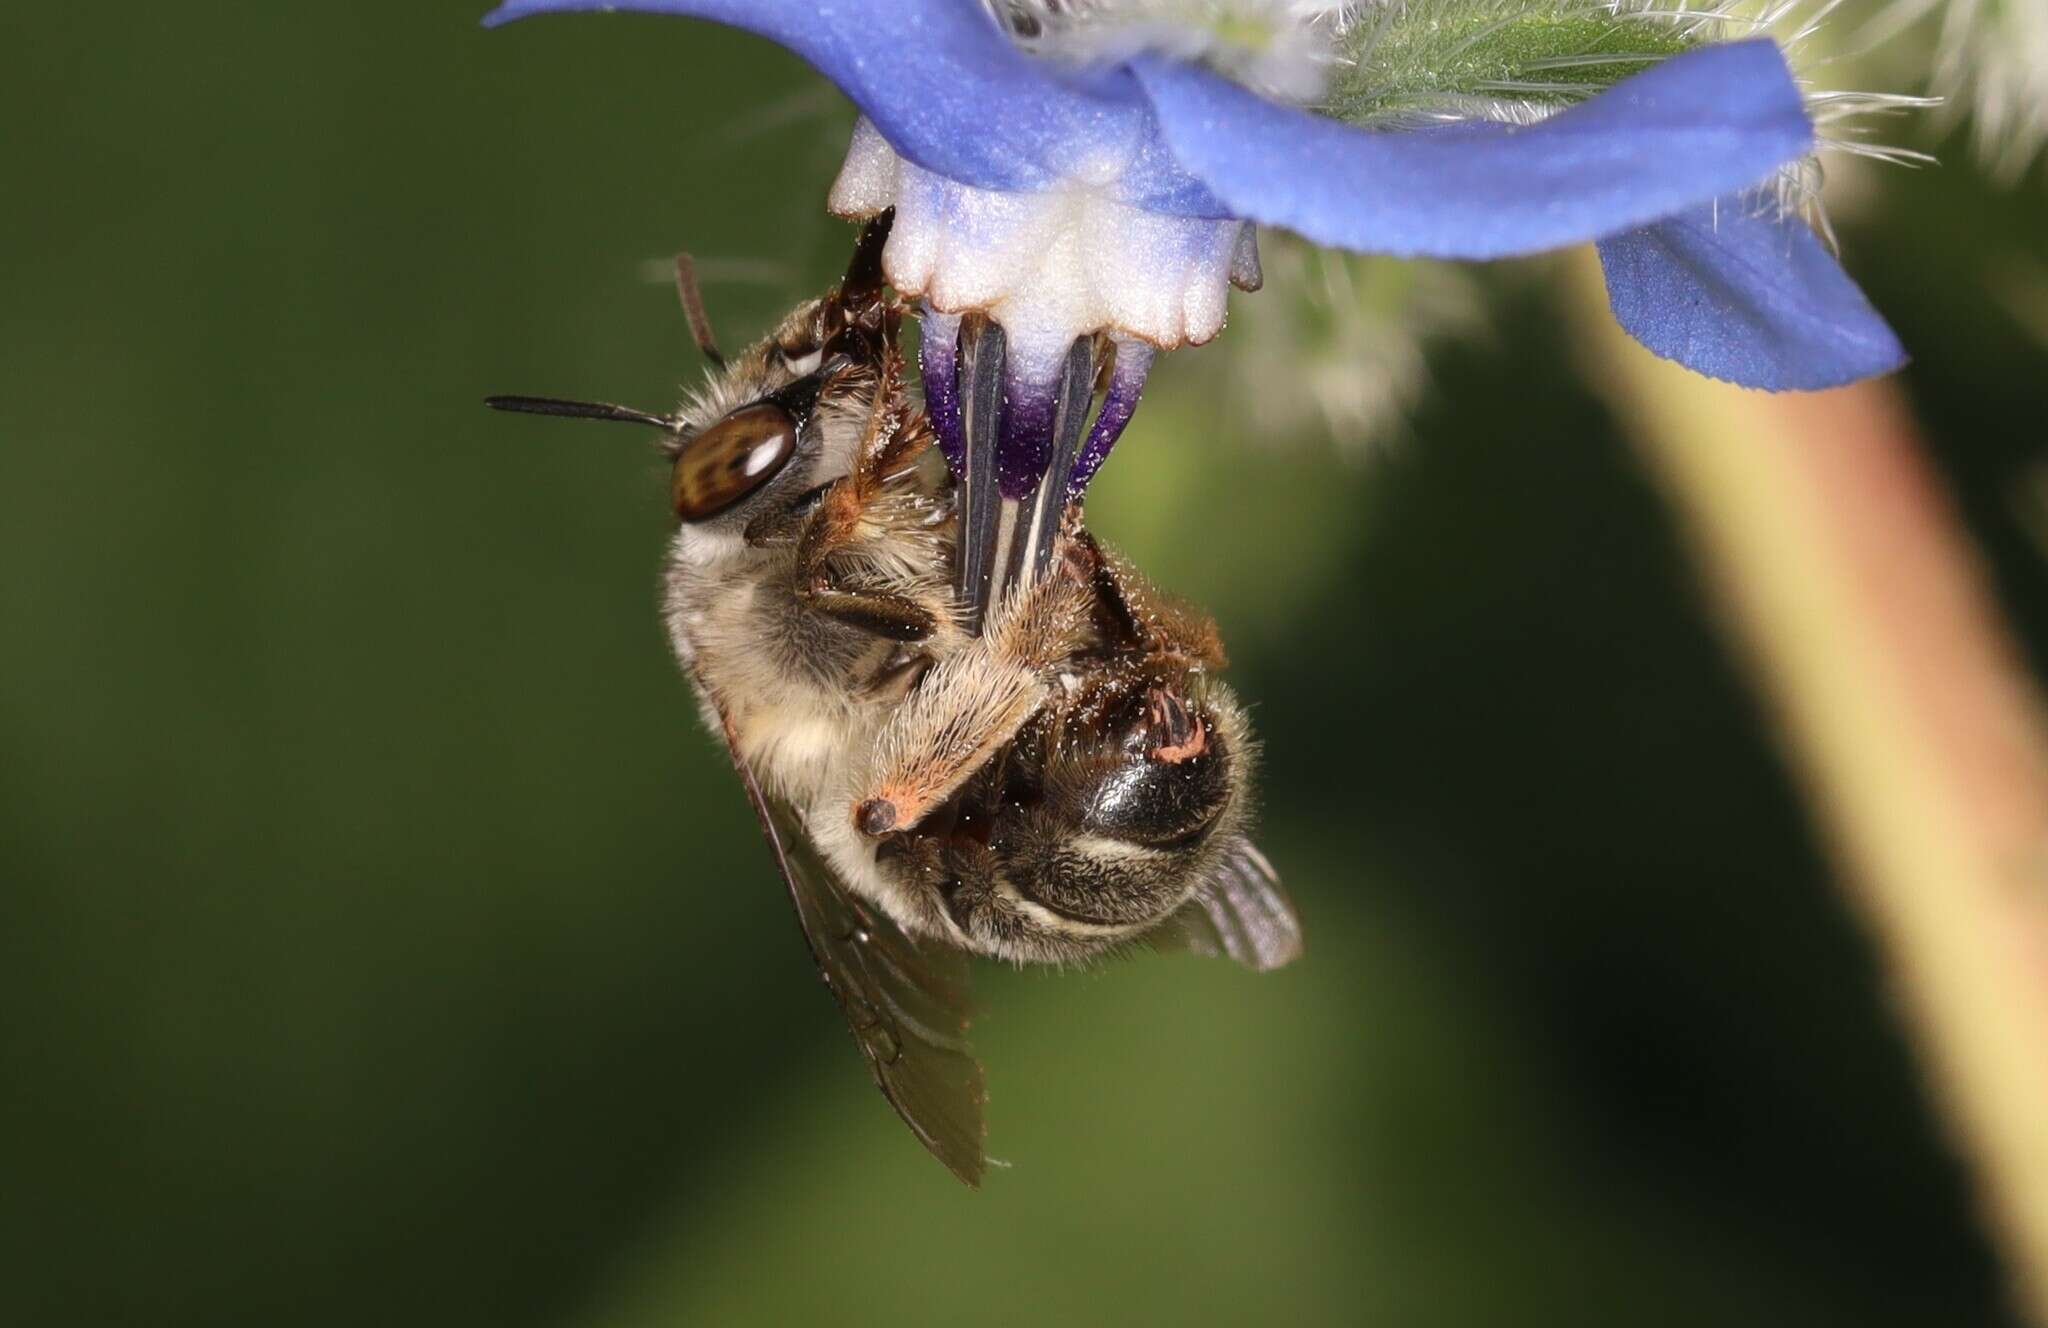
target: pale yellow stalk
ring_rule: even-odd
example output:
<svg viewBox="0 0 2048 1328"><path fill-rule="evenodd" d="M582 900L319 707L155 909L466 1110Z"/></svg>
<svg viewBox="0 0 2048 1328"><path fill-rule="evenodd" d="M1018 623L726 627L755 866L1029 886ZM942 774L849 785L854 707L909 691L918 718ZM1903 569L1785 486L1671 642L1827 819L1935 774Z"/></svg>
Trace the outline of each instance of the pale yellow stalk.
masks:
<svg viewBox="0 0 2048 1328"><path fill-rule="evenodd" d="M1778 721L1784 742L1849 886L1848 897L1881 948L1936 1100L1975 1169L1983 1209L2015 1275L2015 1296L2037 1322L2048 1325L2048 733L2039 699L2005 632L1978 559L1938 478L1923 457L1913 421L1896 386L1880 381L1827 393L1770 395L1720 385L1653 358L1614 327L1590 253L1574 271L1574 298L1592 373L1686 525L1704 576Z"/></svg>

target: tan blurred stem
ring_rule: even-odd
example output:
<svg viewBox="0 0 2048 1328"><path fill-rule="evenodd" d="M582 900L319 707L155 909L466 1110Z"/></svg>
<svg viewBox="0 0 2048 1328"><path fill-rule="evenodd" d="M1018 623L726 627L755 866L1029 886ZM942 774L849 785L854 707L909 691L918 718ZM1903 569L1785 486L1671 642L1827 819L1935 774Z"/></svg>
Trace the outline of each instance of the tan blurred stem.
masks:
<svg viewBox="0 0 2048 1328"><path fill-rule="evenodd" d="M1766 698L1843 873L1849 899L1879 943L1936 1098L1975 1169L1983 1208L2015 1274L2017 1295L2036 1322L2048 1326L2048 727L1948 495L1921 452L1913 421L1896 387L1881 381L1826 393L1774 395L1726 387L1656 359L1622 335L1611 319L1591 252L1574 261L1571 298L1592 374L1685 523L1703 573Z"/></svg>

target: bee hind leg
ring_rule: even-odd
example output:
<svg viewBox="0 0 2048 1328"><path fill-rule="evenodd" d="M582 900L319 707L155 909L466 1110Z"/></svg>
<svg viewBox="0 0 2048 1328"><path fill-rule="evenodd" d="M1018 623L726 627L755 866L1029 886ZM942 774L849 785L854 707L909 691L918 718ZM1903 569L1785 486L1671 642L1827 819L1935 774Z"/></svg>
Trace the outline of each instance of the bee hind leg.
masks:
<svg viewBox="0 0 2048 1328"><path fill-rule="evenodd" d="M1025 587L1003 602L986 630L935 665L884 726L874 746L874 754L850 798L854 824L870 837L911 829L1007 746L1054 694L1054 670L1080 646L1088 625L1086 587L1067 577L1047 577Z"/></svg>

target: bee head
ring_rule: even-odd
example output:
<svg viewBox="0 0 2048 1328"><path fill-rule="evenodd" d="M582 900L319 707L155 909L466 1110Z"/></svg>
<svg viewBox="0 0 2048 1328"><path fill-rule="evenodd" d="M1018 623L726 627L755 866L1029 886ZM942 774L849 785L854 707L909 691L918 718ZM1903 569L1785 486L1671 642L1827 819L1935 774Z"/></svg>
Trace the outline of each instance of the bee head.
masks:
<svg viewBox="0 0 2048 1328"><path fill-rule="evenodd" d="M695 526L725 517L730 524L741 525L778 493L805 486L819 450L813 420L826 381L822 365L727 411L702 428L679 427L670 441L672 507L679 522ZM790 465L807 452L810 465Z"/></svg>
<svg viewBox="0 0 2048 1328"><path fill-rule="evenodd" d="M893 343L901 316L901 304L885 293L880 259L891 219L887 212L864 227L852 261L838 289L798 307L772 335L729 362L714 343L687 254L676 259L677 289L696 341L713 369L705 389L675 415L666 416L610 404L525 396L490 396L485 404L500 410L642 424L662 429L671 467L672 508L682 525L741 528L758 512L796 499L830 477L819 473L829 426L863 406L882 354Z"/></svg>

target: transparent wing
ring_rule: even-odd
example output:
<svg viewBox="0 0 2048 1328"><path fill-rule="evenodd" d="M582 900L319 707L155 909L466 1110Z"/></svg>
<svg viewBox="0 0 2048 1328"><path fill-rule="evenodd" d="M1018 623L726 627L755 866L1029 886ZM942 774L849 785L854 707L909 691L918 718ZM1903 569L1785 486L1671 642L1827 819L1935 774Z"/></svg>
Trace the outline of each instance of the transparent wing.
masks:
<svg viewBox="0 0 2048 1328"><path fill-rule="evenodd" d="M970 1007L967 959L957 951L910 939L884 915L843 888L811 844L792 810L766 797L735 746L733 760L784 878L820 975L840 1005L878 1088L923 1145L963 1182L977 1188L985 1169L984 1076L965 1039Z"/></svg>
<svg viewBox="0 0 2048 1328"><path fill-rule="evenodd" d="M1270 862L1249 840L1239 839L1228 847L1218 868L1187 903L1150 938L1155 948L1228 958L1259 972L1284 966L1302 954L1303 940L1299 919Z"/></svg>

